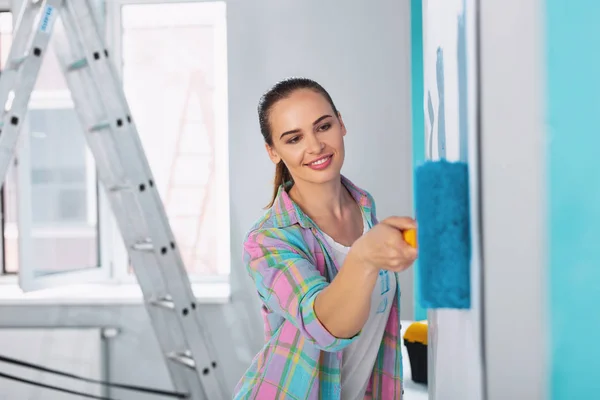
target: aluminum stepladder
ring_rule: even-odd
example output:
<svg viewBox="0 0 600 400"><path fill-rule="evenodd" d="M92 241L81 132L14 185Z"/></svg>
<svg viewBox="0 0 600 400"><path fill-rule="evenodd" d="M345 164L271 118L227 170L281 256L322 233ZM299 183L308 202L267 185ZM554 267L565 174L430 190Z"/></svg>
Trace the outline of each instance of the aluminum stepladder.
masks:
<svg viewBox="0 0 600 400"><path fill-rule="evenodd" d="M25 0L18 17L6 68L0 76L0 103L2 118L0 125L0 175L3 183L16 151L19 136L44 55L48 51L50 36L54 34L54 49L61 65L89 147L95 158L98 176L105 190L125 243L132 266L141 288L148 313L165 360L175 391L186 394L188 399L209 400L226 399L226 392L223 370L218 368L215 354L193 294L191 284L183 263L145 155L120 82L105 46L90 0ZM60 15L61 29L56 29L55 24Z"/></svg>

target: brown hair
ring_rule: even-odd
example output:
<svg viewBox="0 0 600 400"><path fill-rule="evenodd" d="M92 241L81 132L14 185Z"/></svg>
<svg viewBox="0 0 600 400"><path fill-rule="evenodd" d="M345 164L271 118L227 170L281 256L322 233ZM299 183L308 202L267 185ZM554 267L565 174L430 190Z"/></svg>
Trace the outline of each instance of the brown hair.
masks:
<svg viewBox="0 0 600 400"><path fill-rule="evenodd" d="M301 78L291 77L276 83L271 89L261 96L258 106L258 114L260 127L265 143L273 147L273 141L269 118L270 111L277 102L288 97L297 90L304 89L310 89L324 96L331 106L336 116L338 112L332 99L328 92L319 83L307 78ZM273 204L275 200L280 186L283 185L293 184L293 178L286 165L281 160L276 166L273 195L269 205L265 208L270 208Z"/></svg>

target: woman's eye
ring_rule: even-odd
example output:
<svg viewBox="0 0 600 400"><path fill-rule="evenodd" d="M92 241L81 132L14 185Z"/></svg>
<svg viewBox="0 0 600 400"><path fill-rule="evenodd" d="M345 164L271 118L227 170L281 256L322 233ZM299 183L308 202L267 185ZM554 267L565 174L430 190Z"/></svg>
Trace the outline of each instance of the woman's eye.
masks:
<svg viewBox="0 0 600 400"><path fill-rule="evenodd" d="M286 143L290 144L293 144L298 142L299 138L300 137L296 136L292 138Z"/></svg>
<svg viewBox="0 0 600 400"><path fill-rule="evenodd" d="M325 131L330 129L331 128L331 124L329 123L327 123L323 125L319 128L319 131Z"/></svg>

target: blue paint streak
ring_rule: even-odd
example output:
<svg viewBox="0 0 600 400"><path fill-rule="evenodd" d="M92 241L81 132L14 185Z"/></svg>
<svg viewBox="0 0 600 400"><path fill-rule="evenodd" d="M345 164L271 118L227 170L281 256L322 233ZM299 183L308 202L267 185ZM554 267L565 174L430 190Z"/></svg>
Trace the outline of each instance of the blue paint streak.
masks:
<svg viewBox="0 0 600 400"><path fill-rule="evenodd" d="M428 140L427 142L429 147L427 153L425 154L429 157L426 158L431 158L431 157L433 153L432 145L434 137L433 137L435 117L434 112L430 91L428 91L427 96L427 105L429 120L430 131L428 135Z"/></svg>
<svg viewBox="0 0 600 400"><path fill-rule="evenodd" d="M600 345L596 337L600 329L600 209L600 127L597 118L600 108L600 11L600 0L547 0L545 4L546 18L547 101L548 167L549 188L548 197L550 322L550 365L549 390L552 400L597 399L600 392Z"/></svg>
<svg viewBox="0 0 600 400"><path fill-rule="evenodd" d="M411 0L411 45L412 109L412 143L413 171L425 160L425 137L424 114L424 80L423 49L422 0ZM414 267L414 306L415 320L425 320L427 317L426 310L420 305L418 300L420 295L418 291L419 285L419 277L418 260Z"/></svg>

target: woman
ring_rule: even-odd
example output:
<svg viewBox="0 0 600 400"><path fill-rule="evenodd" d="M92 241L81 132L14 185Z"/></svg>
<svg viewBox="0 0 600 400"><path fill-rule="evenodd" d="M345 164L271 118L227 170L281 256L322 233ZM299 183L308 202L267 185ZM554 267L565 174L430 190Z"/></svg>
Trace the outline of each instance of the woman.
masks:
<svg viewBox="0 0 600 400"><path fill-rule="evenodd" d="M341 174L345 154L344 147L345 125L330 96L318 83L307 79L293 78L278 83L261 98L258 110L261 129L269 156L276 166L275 191L267 212L250 230L244 243L244 259L263 305L266 343L236 387L234 398L266 400L277 399L400 399L402 395L402 366L400 324L400 290L396 274L407 269L416 258L416 251L403 240L402 230L415 228L415 222L409 217L391 217L377 224L374 201L369 193L357 187Z"/></svg>

